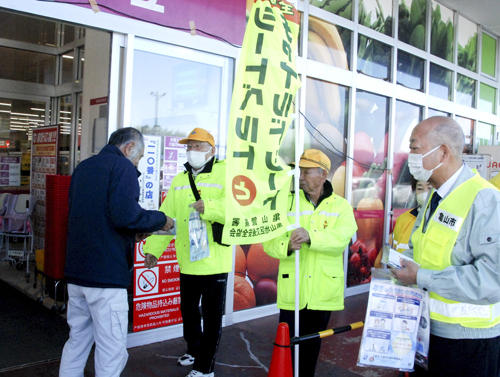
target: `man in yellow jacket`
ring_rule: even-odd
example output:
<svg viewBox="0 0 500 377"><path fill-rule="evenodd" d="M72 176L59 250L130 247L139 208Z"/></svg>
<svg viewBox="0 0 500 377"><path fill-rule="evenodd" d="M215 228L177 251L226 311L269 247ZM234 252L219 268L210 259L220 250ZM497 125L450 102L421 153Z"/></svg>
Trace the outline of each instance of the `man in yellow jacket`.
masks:
<svg viewBox="0 0 500 377"><path fill-rule="evenodd" d="M278 292L277 305L280 310L279 321L288 323L291 333L294 331L295 277L300 275L299 324L300 335L310 334L327 329L332 310L344 310L344 280L343 253L357 229L352 207L345 199L335 194L330 182L326 180L330 167L330 160L322 151L310 149L304 152L299 162L300 172L300 227L263 244L265 252L272 257L280 259L278 282ZM313 376L321 346L321 339L308 341L299 347L299 373L300 377ZM295 223L295 193L291 193L289 200L289 208L288 219L291 224ZM300 272L295 272L295 250L300 250Z"/></svg>
<svg viewBox="0 0 500 377"><path fill-rule="evenodd" d="M181 312L183 320L183 332L187 345L187 352L177 360L180 366L194 365L189 377L214 376L215 357L220 339L228 273L232 268L232 248L215 242L212 229L215 223L223 224L225 217L225 161L219 161L214 157L215 147L213 136L204 129L196 128L185 138L178 142L187 145L187 156L186 171L178 174L173 180L165 200L160 209L176 220L176 236L175 244L177 259L180 269ZM171 240L172 236L154 235L149 237L144 247L146 259L145 266L149 268L154 267ZM193 218L193 211L197 211L206 224L207 234L199 239L208 240L208 255L199 252L190 234L190 224ZM201 199L197 200L191 184L190 175ZM200 297L203 317L203 332L201 328L201 316L198 309Z"/></svg>
<svg viewBox="0 0 500 377"><path fill-rule="evenodd" d="M391 269L394 276L405 285L416 284L422 289L430 292L430 338L428 360L428 371L416 367L415 376L462 376L487 377L500 375L500 239L499 235L500 215L500 192L461 161L465 138L461 126L449 117L431 117L419 123L412 132L410 140L409 169L415 179L428 181L432 186L431 198L418 214L408 248L404 254L412 257L418 264L411 261L402 261L402 269Z"/></svg>

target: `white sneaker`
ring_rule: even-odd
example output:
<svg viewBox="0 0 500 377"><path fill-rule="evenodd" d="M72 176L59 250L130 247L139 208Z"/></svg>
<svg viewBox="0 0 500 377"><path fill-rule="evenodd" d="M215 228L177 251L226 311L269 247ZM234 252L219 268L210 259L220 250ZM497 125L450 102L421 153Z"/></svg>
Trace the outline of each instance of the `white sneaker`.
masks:
<svg viewBox="0 0 500 377"><path fill-rule="evenodd" d="M202 373L198 371L194 370L193 370L185 377L214 377L214 372L209 373L205 374Z"/></svg>
<svg viewBox="0 0 500 377"><path fill-rule="evenodd" d="M191 355L187 353L186 353L178 359L178 364L184 366L188 366L193 364L194 362L194 357Z"/></svg>

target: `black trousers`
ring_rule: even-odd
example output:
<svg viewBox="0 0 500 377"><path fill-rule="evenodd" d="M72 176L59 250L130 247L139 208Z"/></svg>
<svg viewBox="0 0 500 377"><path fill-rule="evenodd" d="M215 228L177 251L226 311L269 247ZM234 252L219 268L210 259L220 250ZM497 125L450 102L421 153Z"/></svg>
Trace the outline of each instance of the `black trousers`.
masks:
<svg viewBox="0 0 500 377"><path fill-rule="evenodd" d="M449 339L431 335L429 349L429 370L425 371L417 366L411 376L441 377L495 377L499 376L500 370L500 337L485 339Z"/></svg>
<svg viewBox="0 0 500 377"><path fill-rule="evenodd" d="M321 346L321 338L309 340L299 343L299 377L313 377L314 375L317 362ZM331 311L310 310L306 308L299 311L299 334L300 336L322 331L327 329L328 323L331 315ZM287 310L280 310L279 322L285 322L289 325L290 337L294 337L295 327L295 312ZM294 348L292 348L292 360L294 360Z"/></svg>
<svg viewBox="0 0 500 377"><path fill-rule="evenodd" d="M213 371L216 355L220 340L222 325L222 319L224 311L227 281L227 273L211 275L189 275L180 273L180 280L181 312L183 319L183 336L187 343L187 352L195 357L193 369L205 374ZM199 307L200 297L202 312L200 315ZM201 326L201 319L203 315L203 332Z"/></svg>

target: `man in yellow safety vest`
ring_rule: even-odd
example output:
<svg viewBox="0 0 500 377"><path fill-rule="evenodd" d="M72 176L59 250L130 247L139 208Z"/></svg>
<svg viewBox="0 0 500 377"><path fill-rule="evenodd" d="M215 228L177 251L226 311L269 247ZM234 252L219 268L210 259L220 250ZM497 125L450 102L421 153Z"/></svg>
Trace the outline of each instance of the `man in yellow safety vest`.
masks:
<svg viewBox="0 0 500 377"><path fill-rule="evenodd" d="M410 151L408 163L411 174L418 180L428 181L434 187L424 208L418 215L406 254L413 257L418 264L403 260L401 269L391 269L394 276L405 285L417 285L430 293L431 332L429 354L429 371L416 367L416 376L470 376L479 377L498 376L500 371L500 192L462 162L462 152L465 144L463 131L455 120L445 117L433 117L420 122L413 131L410 140Z"/></svg>

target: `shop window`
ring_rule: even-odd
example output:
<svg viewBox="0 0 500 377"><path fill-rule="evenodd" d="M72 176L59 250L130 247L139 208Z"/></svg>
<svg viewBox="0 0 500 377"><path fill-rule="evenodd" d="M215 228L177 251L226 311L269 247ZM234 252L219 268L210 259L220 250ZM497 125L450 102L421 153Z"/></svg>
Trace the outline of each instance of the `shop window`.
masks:
<svg viewBox="0 0 500 377"><path fill-rule="evenodd" d="M477 25L474 23L459 15L458 38L458 53L457 64L461 67L469 70L475 72L477 71Z"/></svg>
<svg viewBox="0 0 500 377"><path fill-rule="evenodd" d="M75 55L75 51L71 50L61 55L61 63L60 68L61 66L60 79L60 84L70 83L74 81L74 73Z"/></svg>
<svg viewBox="0 0 500 377"><path fill-rule="evenodd" d="M392 0L359 0L358 24L362 25L386 35L392 36L393 20L393 11Z"/></svg>
<svg viewBox="0 0 500 377"><path fill-rule="evenodd" d="M483 32L482 35L482 40L481 63L481 73L488 75L492 77L496 77L496 67L497 45L497 39Z"/></svg>
<svg viewBox="0 0 500 377"><path fill-rule="evenodd" d="M428 111L428 118L435 116L440 116L449 117L451 114L441 111L434 109L429 108Z"/></svg>
<svg viewBox="0 0 500 377"><path fill-rule="evenodd" d="M474 153L477 153L478 146L483 145L494 145L495 126L493 125L481 122L478 121L476 131L476 141L474 147Z"/></svg>
<svg viewBox="0 0 500 377"><path fill-rule="evenodd" d="M426 23L426 18L427 0L399 0L399 5L398 34L398 39L403 42L423 50L425 47Z"/></svg>
<svg viewBox="0 0 500 377"><path fill-rule="evenodd" d="M435 1L432 1L431 30L431 54L448 61L453 61L453 47L454 29L453 18L454 14L453 11Z"/></svg>
<svg viewBox="0 0 500 377"><path fill-rule="evenodd" d="M70 175L70 156L71 134L73 119L73 113L72 95L68 95L59 98L59 108L58 123L60 126L59 153L59 169L58 174L66 175Z"/></svg>
<svg viewBox="0 0 500 377"><path fill-rule="evenodd" d="M5 47L0 47L0 60L3 64L0 64L0 78L4 79L42 84L55 85L55 66L56 58L52 55L35 52L21 50Z"/></svg>
<svg viewBox="0 0 500 377"><path fill-rule="evenodd" d="M376 40L367 37L363 35L359 35L358 46L358 72L365 74L369 76L386 80L390 80L390 74L391 48L390 46Z"/></svg>
<svg viewBox="0 0 500 377"><path fill-rule="evenodd" d="M397 74L397 83L411 89L422 91L423 87L424 60L399 49L398 51Z"/></svg>
<svg viewBox="0 0 500 377"><path fill-rule="evenodd" d="M463 105L470 107L475 107L475 101L476 81L468 77L463 75L457 74L456 98L456 102Z"/></svg>
<svg viewBox="0 0 500 377"><path fill-rule="evenodd" d="M353 0L337 0L333 1L315 0L309 0L309 3L313 6L317 7L333 14L335 14L347 19L352 20L352 8Z"/></svg>
<svg viewBox="0 0 500 377"><path fill-rule="evenodd" d="M352 31L329 23L313 17L309 17L308 45L308 58L328 65L348 70L350 65L351 37Z"/></svg>
<svg viewBox="0 0 500 377"><path fill-rule="evenodd" d="M394 146L392 183L393 187L392 203L393 213L391 228L391 233L394 228L395 222L400 215L409 210L416 207L416 198L412 188L412 177L407 166L408 153L410 152L409 145L412 131L422 118L422 107L401 101L397 101L396 106L395 125L392 131L394 134Z"/></svg>
<svg viewBox="0 0 500 377"><path fill-rule="evenodd" d="M385 192L387 173L387 148L388 134L389 102L388 98L362 91L357 91L356 96L354 135L353 169L352 202L358 227L355 243L349 247L347 282L347 287L368 283L370 279L370 269L371 265L364 253L377 255L382 246L383 238L383 227Z"/></svg>
<svg viewBox="0 0 500 377"><path fill-rule="evenodd" d="M16 41L54 47L56 46L56 24L57 23L32 17L28 17L16 14L4 12L0 12L0 25L3 25L0 29L0 38Z"/></svg>
<svg viewBox="0 0 500 377"><path fill-rule="evenodd" d="M492 114L496 114L496 89L481 82L480 87L478 109L485 112Z"/></svg>
<svg viewBox="0 0 500 377"><path fill-rule="evenodd" d="M306 121L306 130L304 144L304 149L312 148L321 150L327 155L331 163L331 167L328 178L333 184L335 193L340 196L344 196L345 186L345 167L346 140L348 112L348 101L349 89L343 86L328 82L311 78L307 78L306 83L306 109L305 113ZM290 154L288 158L284 157L287 163L295 161L295 156ZM292 132L288 132L286 137L292 139L294 136Z"/></svg>
<svg viewBox="0 0 500 377"><path fill-rule="evenodd" d="M469 118L459 117L457 116L455 119L460 126L461 126L465 136L465 143L463 153L466 154L472 154L473 152L473 144L474 124L474 120L468 119Z"/></svg>
<svg viewBox="0 0 500 377"><path fill-rule="evenodd" d="M430 63L429 88L429 94L433 96L441 98L447 100L451 100L451 84L452 72L443 67Z"/></svg>
<svg viewBox="0 0 500 377"><path fill-rule="evenodd" d="M74 26L66 24L63 24L61 28L62 29L61 34L61 46L64 46L76 40L77 38L77 33L79 29Z"/></svg>

